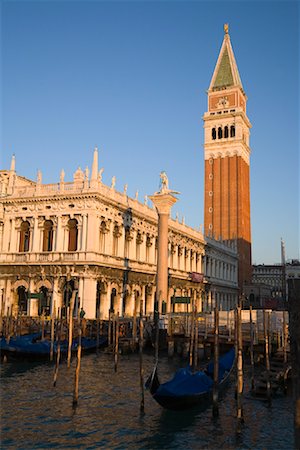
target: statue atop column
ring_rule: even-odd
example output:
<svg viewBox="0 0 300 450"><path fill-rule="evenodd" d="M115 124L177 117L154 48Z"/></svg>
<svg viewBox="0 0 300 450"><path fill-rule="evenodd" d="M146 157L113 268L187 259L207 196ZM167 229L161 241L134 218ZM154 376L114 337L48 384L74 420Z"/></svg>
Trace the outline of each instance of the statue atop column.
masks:
<svg viewBox="0 0 300 450"><path fill-rule="evenodd" d="M179 192L169 189L169 182L168 177L165 171L161 171L163 172L160 172L160 190L154 194L179 194Z"/></svg>

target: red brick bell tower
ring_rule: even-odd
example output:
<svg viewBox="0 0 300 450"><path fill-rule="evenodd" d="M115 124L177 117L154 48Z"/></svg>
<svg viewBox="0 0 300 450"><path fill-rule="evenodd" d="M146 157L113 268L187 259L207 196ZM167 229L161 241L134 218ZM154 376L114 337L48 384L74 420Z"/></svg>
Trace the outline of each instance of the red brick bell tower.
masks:
<svg viewBox="0 0 300 450"><path fill-rule="evenodd" d="M204 132L205 181L204 220L205 234L223 240L237 240L239 259L239 286L242 292L244 281L251 281L251 236L250 213L250 155L249 138L251 125L246 113L246 104L247 100L238 71L228 32L228 25L224 25L225 35L208 91L208 110L204 115Z"/></svg>

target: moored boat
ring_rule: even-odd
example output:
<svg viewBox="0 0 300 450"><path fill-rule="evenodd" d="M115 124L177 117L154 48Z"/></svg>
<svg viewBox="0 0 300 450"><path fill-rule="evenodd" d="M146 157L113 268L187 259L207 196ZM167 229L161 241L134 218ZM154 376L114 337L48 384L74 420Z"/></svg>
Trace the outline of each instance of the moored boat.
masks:
<svg viewBox="0 0 300 450"><path fill-rule="evenodd" d="M50 356L51 346L51 341L48 339L42 339L41 333L33 333L20 336L13 336L8 339L5 337L0 338L0 349L1 355L9 355L19 357L46 358ZM81 337L82 352L95 351L97 347L97 339L85 337ZM67 354L68 350L68 341L63 339L60 343L60 350L62 354ZM107 343L107 338L104 336L100 336L98 343L99 347L104 347ZM72 352L76 351L78 347L78 337L72 341ZM54 340L53 349L53 353L56 354L58 349L58 342Z"/></svg>
<svg viewBox="0 0 300 450"><path fill-rule="evenodd" d="M189 366L188 367L179 369L171 380L164 383L159 382L157 370L157 366L155 366L153 371L146 383L146 387L149 389L152 396L161 406L167 409L180 410L191 408L198 405L207 405L212 398L213 384L213 378L214 366L212 361L204 370L193 372ZM234 366L235 356L235 351L234 348L219 358L219 390L221 390L227 385L232 370Z"/></svg>

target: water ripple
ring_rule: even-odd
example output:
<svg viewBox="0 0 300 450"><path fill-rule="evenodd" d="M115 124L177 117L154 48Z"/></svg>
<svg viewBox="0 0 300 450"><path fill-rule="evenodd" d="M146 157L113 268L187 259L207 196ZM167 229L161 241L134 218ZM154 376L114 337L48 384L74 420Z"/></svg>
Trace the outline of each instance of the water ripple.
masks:
<svg viewBox="0 0 300 450"><path fill-rule="evenodd" d="M244 408L245 422L240 435L236 435L236 403L234 399L234 384L231 385L220 403L220 417L216 420L212 419L211 407L204 411L195 410L180 412L165 411L156 404L148 392L145 392L145 414L140 414L140 397L139 360L138 355L121 356L117 373L114 372L114 364L112 355L102 353L98 355L89 355L82 358L81 366L78 408L74 409L72 403L75 363L68 369L64 363L60 366L57 385L53 388L53 365L46 364L10 362L1 365L1 448L26 450L54 448L65 449L128 449L228 449L287 450L293 448L293 418L291 400L288 396L274 399L271 408L244 395ZM172 374L180 360L169 361L163 356L160 363L160 376L165 380ZM152 371L153 355L144 355L144 369L146 375ZM246 377L245 394L249 391L249 381Z"/></svg>

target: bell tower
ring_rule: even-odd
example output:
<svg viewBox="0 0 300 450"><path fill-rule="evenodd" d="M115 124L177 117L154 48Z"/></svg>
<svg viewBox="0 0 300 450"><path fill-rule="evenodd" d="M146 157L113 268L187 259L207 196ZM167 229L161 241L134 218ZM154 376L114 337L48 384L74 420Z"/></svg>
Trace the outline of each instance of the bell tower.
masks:
<svg viewBox="0 0 300 450"><path fill-rule="evenodd" d="M203 117L204 123L205 190L204 207L204 220L205 234L221 240L236 240L239 254L239 288L243 290L243 282L251 280L251 236L250 213L250 154L249 139L251 125L247 116L246 109L247 98L243 88L230 40L227 23L224 27L224 38L208 91L208 108Z"/></svg>

